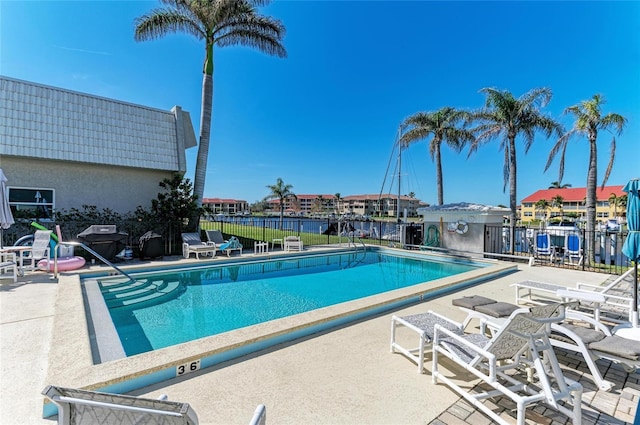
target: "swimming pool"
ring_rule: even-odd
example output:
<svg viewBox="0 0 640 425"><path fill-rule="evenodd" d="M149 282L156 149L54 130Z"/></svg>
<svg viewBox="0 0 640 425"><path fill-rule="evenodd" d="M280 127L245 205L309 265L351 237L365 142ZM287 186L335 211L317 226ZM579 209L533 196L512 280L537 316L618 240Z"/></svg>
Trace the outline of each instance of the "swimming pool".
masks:
<svg viewBox="0 0 640 425"><path fill-rule="evenodd" d="M459 274L380 293L281 318L127 357L123 350L96 280L108 277L109 270L92 268L78 273L61 274L57 287L57 294L46 382L74 388L84 388L119 393L124 393L169 380L197 370L214 367L281 344L292 344L303 338L423 302L457 290L469 287L517 271L517 265L493 260L471 259L459 259L444 255L369 246L369 250L413 258L440 260L446 263L476 263L484 265ZM255 259L266 258L292 259L301 256L297 254L283 255L269 254L256 257L247 254L230 260L200 261L169 258L161 261L122 267L130 274L155 273L170 270L177 273L187 272L197 265L203 267L208 264L226 265L258 264ZM121 353L112 357L104 357L93 350L96 346ZM42 415L46 417L56 414L55 406L45 401ZM309 255L321 251L315 248Z"/></svg>
<svg viewBox="0 0 640 425"><path fill-rule="evenodd" d="M438 260L406 256L378 251L361 251L347 252L252 262L235 265L214 265L185 270L135 275L136 283L111 278L97 279L124 351L129 356L170 346L301 313L466 272L487 265L450 259Z"/></svg>

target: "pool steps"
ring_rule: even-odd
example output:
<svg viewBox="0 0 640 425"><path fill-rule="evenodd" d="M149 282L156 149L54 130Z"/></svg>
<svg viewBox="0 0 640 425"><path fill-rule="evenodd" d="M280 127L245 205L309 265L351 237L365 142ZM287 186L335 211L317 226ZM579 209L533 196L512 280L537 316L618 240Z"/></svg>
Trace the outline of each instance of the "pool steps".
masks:
<svg viewBox="0 0 640 425"><path fill-rule="evenodd" d="M173 297L182 292L182 286L178 280L166 281L164 280L152 281L148 279L140 279L142 280L130 281L109 285L101 285L101 289L106 303L109 308L139 305L146 302L160 302Z"/></svg>

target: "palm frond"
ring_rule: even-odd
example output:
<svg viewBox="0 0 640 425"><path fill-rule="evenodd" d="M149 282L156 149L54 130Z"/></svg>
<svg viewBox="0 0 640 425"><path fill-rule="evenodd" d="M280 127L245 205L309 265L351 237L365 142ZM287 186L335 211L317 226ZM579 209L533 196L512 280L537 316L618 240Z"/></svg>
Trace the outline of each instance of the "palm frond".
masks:
<svg viewBox="0 0 640 425"><path fill-rule="evenodd" d="M135 27L134 38L137 41L146 41L160 38L170 33L174 33L183 32L194 36L199 39L204 39L206 35L199 24L192 14L181 13L177 10L165 9L155 9L150 12L139 17L134 20Z"/></svg>

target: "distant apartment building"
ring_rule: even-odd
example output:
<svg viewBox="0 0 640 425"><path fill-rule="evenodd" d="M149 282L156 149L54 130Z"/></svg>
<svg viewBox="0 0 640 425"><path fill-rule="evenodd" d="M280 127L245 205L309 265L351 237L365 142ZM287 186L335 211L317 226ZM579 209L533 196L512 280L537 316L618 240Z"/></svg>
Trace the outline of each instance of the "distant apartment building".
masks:
<svg viewBox="0 0 640 425"><path fill-rule="evenodd" d="M296 194L296 198L290 198L285 201L284 208L286 212L291 213L304 215L336 213L336 200L335 195L323 194ZM272 199L268 201L269 208L273 211L280 211L280 201L277 199Z"/></svg>
<svg viewBox="0 0 640 425"><path fill-rule="evenodd" d="M67 210L87 205L110 209L121 214L134 211L138 205L148 208L161 190L158 183L178 172L183 174L186 170L185 149L196 146L196 140L189 113L176 106L168 111L0 76L0 165L8 179L9 201L15 216L50 217L54 210Z"/></svg>
<svg viewBox="0 0 640 425"><path fill-rule="evenodd" d="M400 196L398 204L398 196L389 194L355 195L342 197L338 199L333 195L303 194L305 195L297 195L297 199L290 199L285 202L285 212L308 215L321 214L348 214L393 217L398 216L398 205L400 209L399 216L403 216L405 208L409 217L417 217L417 207L428 206L419 200L408 196ZM279 211L279 200L269 200L270 210Z"/></svg>
<svg viewBox="0 0 640 425"><path fill-rule="evenodd" d="M417 208L429 205L422 202L418 199L407 196L401 196L389 194L374 194L372 195L357 195L347 196L341 199L340 206L340 212L364 215L382 216L391 217L403 217L406 209L407 217L417 217Z"/></svg>
<svg viewBox="0 0 640 425"><path fill-rule="evenodd" d="M586 187L580 188L564 188L539 190L523 199L521 205L521 218L524 223L534 219L541 220L564 216L572 216L577 218L586 217ZM622 191L623 185L615 186L597 187L596 192L597 201L596 204L596 218L600 221L604 221L610 218L622 218L626 216L626 210L625 206L620 204L619 199L627 194ZM550 206L546 209L540 209L535 205L542 200L546 200Z"/></svg>
<svg viewBox="0 0 640 425"><path fill-rule="evenodd" d="M203 198L203 206L209 207L215 214L234 215L243 213L250 210L247 201L243 200L229 199L213 198Z"/></svg>

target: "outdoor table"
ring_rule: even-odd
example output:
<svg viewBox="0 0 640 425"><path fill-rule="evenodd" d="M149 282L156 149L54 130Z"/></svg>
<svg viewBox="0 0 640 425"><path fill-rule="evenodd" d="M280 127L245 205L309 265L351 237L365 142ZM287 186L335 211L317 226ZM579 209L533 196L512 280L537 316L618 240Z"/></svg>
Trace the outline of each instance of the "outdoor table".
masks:
<svg viewBox="0 0 640 425"><path fill-rule="evenodd" d="M283 245L283 239L281 238L276 238L272 239L272 251L275 247L276 242L277 243L279 244L281 249L282 249Z"/></svg>
<svg viewBox="0 0 640 425"><path fill-rule="evenodd" d="M15 253L18 258L18 271L20 275L24 275L24 257L23 253L32 249L32 247L27 245L22 246L12 246L1 248L0 252L11 252Z"/></svg>

